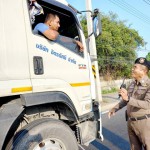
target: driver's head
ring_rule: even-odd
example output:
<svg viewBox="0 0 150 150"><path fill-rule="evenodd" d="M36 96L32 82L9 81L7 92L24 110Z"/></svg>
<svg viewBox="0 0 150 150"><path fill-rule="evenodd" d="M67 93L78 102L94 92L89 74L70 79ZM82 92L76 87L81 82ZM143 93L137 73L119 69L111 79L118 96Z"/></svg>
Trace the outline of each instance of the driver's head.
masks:
<svg viewBox="0 0 150 150"><path fill-rule="evenodd" d="M58 31L58 30L60 26L60 20L58 15L54 14L51 14L51 13L47 15L45 21L46 24L52 29Z"/></svg>

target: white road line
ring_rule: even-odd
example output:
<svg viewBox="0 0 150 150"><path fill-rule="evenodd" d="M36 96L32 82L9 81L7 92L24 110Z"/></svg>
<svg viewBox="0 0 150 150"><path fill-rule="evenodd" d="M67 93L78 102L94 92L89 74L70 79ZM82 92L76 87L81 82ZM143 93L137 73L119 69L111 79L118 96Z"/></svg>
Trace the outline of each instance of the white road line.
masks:
<svg viewBox="0 0 150 150"><path fill-rule="evenodd" d="M85 150L80 144L79 147L83 150Z"/></svg>
<svg viewBox="0 0 150 150"><path fill-rule="evenodd" d="M105 111L101 113L102 115L108 113L110 111L108 110L106 111Z"/></svg>

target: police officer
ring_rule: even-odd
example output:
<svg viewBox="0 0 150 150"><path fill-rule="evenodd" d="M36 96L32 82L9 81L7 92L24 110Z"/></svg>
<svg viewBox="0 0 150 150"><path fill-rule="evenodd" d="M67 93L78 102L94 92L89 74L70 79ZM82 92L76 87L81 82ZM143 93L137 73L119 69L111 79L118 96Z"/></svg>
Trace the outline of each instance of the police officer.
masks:
<svg viewBox="0 0 150 150"><path fill-rule="evenodd" d="M120 96L121 94L122 99L118 104L109 111L108 116L109 118L114 115L117 111L127 105L127 120L128 132L131 149L132 150L142 150L142 148L145 150L150 150L150 80L148 77L148 72L150 69L150 62L146 60L146 58L141 57L137 59L136 59L134 65L132 69L132 76L134 79L129 86L127 90L123 88L122 87L119 91Z"/></svg>

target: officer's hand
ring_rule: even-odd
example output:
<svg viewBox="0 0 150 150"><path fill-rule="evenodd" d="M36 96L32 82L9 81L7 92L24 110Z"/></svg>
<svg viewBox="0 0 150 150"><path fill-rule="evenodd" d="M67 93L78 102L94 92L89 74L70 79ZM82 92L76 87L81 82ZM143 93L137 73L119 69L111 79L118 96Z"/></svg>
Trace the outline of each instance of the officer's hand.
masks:
<svg viewBox="0 0 150 150"><path fill-rule="evenodd" d="M122 88L121 88L119 92L119 93L124 101L128 101L128 94L126 89Z"/></svg>
<svg viewBox="0 0 150 150"><path fill-rule="evenodd" d="M108 117L110 120L111 116L114 116L116 111L115 107L114 109L113 107L108 113Z"/></svg>

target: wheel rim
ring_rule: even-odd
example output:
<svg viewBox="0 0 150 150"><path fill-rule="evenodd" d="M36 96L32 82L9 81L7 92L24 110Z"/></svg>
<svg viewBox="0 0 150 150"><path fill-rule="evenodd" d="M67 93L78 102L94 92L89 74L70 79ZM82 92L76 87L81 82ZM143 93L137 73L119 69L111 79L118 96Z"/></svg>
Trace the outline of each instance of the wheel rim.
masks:
<svg viewBox="0 0 150 150"><path fill-rule="evenodd" d="M54 138L48 138L50 139L46 139L41 142L34 147L33 150L67 150L63 142L58 139Z"/></svg>

